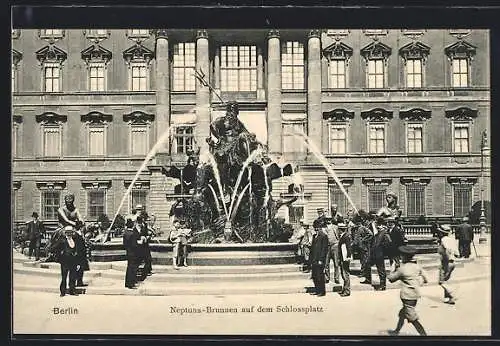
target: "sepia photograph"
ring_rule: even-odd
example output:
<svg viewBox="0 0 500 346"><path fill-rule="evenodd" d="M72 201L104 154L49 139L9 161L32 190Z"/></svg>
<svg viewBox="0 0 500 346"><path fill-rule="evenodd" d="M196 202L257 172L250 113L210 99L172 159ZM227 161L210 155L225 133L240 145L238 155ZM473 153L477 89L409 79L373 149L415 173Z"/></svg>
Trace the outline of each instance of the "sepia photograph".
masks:
<svg viewBox="0 0 500 346"><path fill-rule="evenodd" d="M11 34L11 115L12 335L167 335L482 336L492 336L490 108L490 33L489 29L449 28L272 28L138 28L128 23L133 28L17 28L14 23Z"/></svg>

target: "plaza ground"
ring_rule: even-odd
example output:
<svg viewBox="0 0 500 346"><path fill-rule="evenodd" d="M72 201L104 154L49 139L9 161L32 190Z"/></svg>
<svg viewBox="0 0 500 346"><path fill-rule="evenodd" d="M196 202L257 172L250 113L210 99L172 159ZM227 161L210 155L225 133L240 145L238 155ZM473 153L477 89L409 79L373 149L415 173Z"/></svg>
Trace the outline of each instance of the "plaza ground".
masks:
<svg viewBox="0 0 500 346"><path fill-rule="evenodd" d="M303 335L386 335L386 330L395 326L400 303L398 290L380 291L355 291L349 298L342 298L336 293L329 292L324 298L303 294L234 295L222 296L112 296L84 295L60 297L54 293L14 292L13 301L13 330L15 334L147 334L182 335L190 334ZM435 285L422 287L423 298L419 302L417 310L429 336L461 335L489 336L491 328L491 284L489 279L457 284L459 301L453 306L442 303L442 289ZM247 308L254 306L254 312L206 312L209 305L212 309ZM308 307L323 312L278 312L278 306L295 308ZM405 324L400 335L418 335L412 326ZM74 314L54 314L54 308L64 309ZM259 307L273 308L273 312L257 312Z"/></svg>

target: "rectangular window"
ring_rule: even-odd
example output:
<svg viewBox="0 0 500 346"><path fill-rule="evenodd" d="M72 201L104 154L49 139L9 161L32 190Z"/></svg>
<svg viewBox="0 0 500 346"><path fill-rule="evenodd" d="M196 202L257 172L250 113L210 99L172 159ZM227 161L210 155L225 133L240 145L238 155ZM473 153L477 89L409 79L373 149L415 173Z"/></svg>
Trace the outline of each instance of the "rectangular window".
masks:
<svg viewBox="0 0 500 346"><path fill-rule="evenodd" d="M195 58L196 56L195 43L189 42L191 43L179 43L174 45L173 64L173 91L195 91L195 79L194 75L195 69Z"/></svg>
<svg viewBox="0 0 500 346"><path fill-rule="evenodd" d="M329 182L330 204L330 205L337 204L338 208L338 212L343 215L347 215L348 205L348 201L346 197L339 187L336 182L332 181L333 182ZM347 188L346 191L347 193Z"/></svg>
<svg viewBox="0 0 500 346"><path fill-rule="evenodd" d="M256 91L257 81L257 57L256 46L221 46L221 91Z"/></svg>
<svg viewBox="0 0 500 346"><path fill-rule="evenodd" d="M467 87L468 85L468 73L469 75L468 66L468 61L467 59L463 59L457 58L459 59L453 59L452 66L452 86L455 87Z"/></svg>
<svg viewBox="0 0 500 346"><path fill-rule="evenodd" d="M131 80L132 78L131 89L133 91L145 91L148 89L147 86L148 79L147 76L147 68L146 63L133 63L131 67L132 71L131 72Z"/></svg>
<svg viewBox="0 0 500 346"><path fill-rule="evenodd" d="M331 60L329 63L329 88L346 88L346 60Z"/></svg>
<svg viewBox="0 0 500 346"><path fill-rule="evenodd" d="M148 135L148 127L145 125L132 125L131 128L131 154L134 156L142 156L147 155L149 150Z"/></svg>
<svg viewBox="0 0 500 346"><path fill-rule="evenodd" d="M87 215L89 219L96 220L100 215L105 214L105 207L106 195L105 190L93 190L88 192L88 198L87 203L88 209L88 213Z"/></svg>
<svg viewBox="0 0 500 346"><path fill-rule="evenodd" d="M173 152L178 153L186 153L190 150L193 150L194 140L194 126L177 126L175 130L174 141L174 148Z"/></svg>
<svg viewBox="0 0 500 346"><path fill-rule="evenodd" d="M384 61L380 59L376 59L378 60L369 60L368 63L368 88L383 88L384 86Z"/></svg>
<svg viewBox="0 0 500 346"><path fill-rule="evenodd" d="M386 185L383 185L379 184L377 185L369 186L368 189L368 201L369 211L373 211L377 212L382 207L386 206L386 192L387 188Z"/></svg>
<svg viewBox="0 0 500 346"><path fill-rule="evenodd" d="M302 133L307 134L306 132L305 123L301 122L296 122L292 123L283 123L283 130L282 134L283 142L283 152L285 153L302 152L306 152L306 147L304 143L293 134L296 133Z"/></svg>
<svg viewBox="0 0 500 346"><path fill-rule="evenodd" d="M417 183L413 183L406 185L406 196L407 212L407 216L412 217L417 217L425 214L425 185Z"/></svg>
<svg viewBox="0 0 500 346"><path fill-rule="evenodd" d="M46 157L60 157L62 153L62 149L61 146L62 142L61 133L61 127L57 126L43 126L43 155Z"/></svg>
<svg viewBox="0 0 500 346"><path fill-rule="evenodd" d="M58 64L46 64L44 67L44 82L45 92L59 92L60 90L60 65Z"/></svg>
<svg viewBox="0 0 500 346"><path fill-rule="evenodd" d="M131 209L140 204L141 205L143 206L144 210L146 210L147 202L147 192L149 191L142 189L132 189L130 198L131 198Z"/></svg>
<svg viewBox="0 0 500 346"><path fill-rule="evenodd" d="M369 124L369 147L370 153L385 153L385 124Z"/></svg>
<svg viewBox="0 0 500 346"><path fill-rule="evenodd" d="M42 191L42 216L43 220L58 220L58 210L60 206L60 191L54 190L50 190L46 191Z"/></svg>
<svg viewBox="0 0 500 346"><path fill-rule="evenodd" d="M347 133L346 135L347 130L345 125L339 125L332 124L330 127L330 153L337 154L345 154L347 150Z"/></svg>
<svg viewBox="0 0 500 346"><path fill-rule="evenodd" d="M468 153L469 151L469 125L467 124L455 124L453 130L454 152L459 153Z"/></svg>
<svg viewBox="0 0 500 346"><path fill-rule="evenodd" d="M105 91L105 69L104 64L91 64L89 68L89 87L90 91Z"/></svg>
<svg viewBox="0 0 500 346"><path fill-rule="evenodd" d="M89 126L89 156L104 156L106 152L105 131L104 126Z"/></svg>
<svg viewBox="0 0 500 346"><path fill-rule="evenodd" d="M457 184L459 185L454 185L453 192L454 217L462 217L467 216L471 208L472 204L472 185L462 184Z"/></svg>
<svg viewBox="0 0 500 346"><path fill-rule="evenodd" d="M422 61L419 59L410 59L407 61L406 70L406 74L407 78L406 79L408 88L418 88L422 87Z"/></svg>
<svg viewBox="0 0 500 346"><path fill-rule="evenodd" d="M304 48L302 43L298 42L290 42L285 42L282 46L282 89L304 89Z"/></svg>
<svg viewBox="0 0 500 346"><path fill-rule="evenodd" d="M407 142L408 140L407 147L408 153L422 153L423 151L423 128L422 124L408 124L407 127Z"/></svg>

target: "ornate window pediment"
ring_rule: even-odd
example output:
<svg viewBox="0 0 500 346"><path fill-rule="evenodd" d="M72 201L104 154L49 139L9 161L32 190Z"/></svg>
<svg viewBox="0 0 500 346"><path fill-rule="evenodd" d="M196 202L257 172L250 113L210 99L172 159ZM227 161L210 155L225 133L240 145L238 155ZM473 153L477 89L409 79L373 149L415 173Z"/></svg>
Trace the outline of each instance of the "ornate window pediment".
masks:
<svg viewBox="0 0 500 346"><path fill-rule="evenodd" d="M41 190L64 190L66 187L66 181L37 181L36 184L37 188Z"/></svg>
<svg viewBox="0 0 500 346"><path fill-rule="evenodd" d="M334 110L327 112L323 112L323 119L325 120L329 120L335 122L346 122L354 118L354 112L351 112L345 109L334 109Z"/></svg>
<svg viewBox="0 0 500 346"><path fill-rule="evenodd" d="M377 108L370 110L361 112L361 115L362 119L367 120L370 122L385 122L393 118L393 112L391 111L386 110L382 108Z"/></svg>
<svg viewBox="0 0 500 346"><path fill-rule="evenodd" d="M473 185L477 183L478 182L478 178L474 177L454 177L452 176L447 178L448 183L452 184L453 185L461 184L466 185Z"/></svg>
<svg viewBox="0 0 500 346"><path fill-rule="evenodd" d="M474 110L470 108L466 107L459 107L459 108L452 110L445 110L445 114L446 118L450 118L454 121L470 121L478 116L478 110Z"/></svg>
<svg viewBox="0 0 500 346"><path fill-rule="evenodd" d="M18 64L22 58L23 57L22 53L21 53L14 49L12 49L12 62L14 66Z"/></svg>
<svg viewBox="0 0 500 346"><path fill-rule="evenodd" d="M38 123L49 124L59 124L67 121L67 117L66 115L62 115L52 112L44 112L44 113L37 115L36 116L36 120Z"/></svg>
<svg viewBox="0 0 500 346"><path fill-rule="evenodd" d="M324 49L323 52L324 56L325 56L330 59L343 59L348 60L352 57L353 53L353 49L342 42L336 41L329 46Z"/></svg>
<svg viewBox="0 0 500 346"><path fill-rule="evenodd" d="M365 60L378 59L382 59L386 60L391 54L392 53L392 49L388 46L379 41L375 41L361 49L360 53L364 58Z"/></svg>
<svg viewBox="0 0 500 346"><path fill-rule="evenodd" d="M145 113L141 111L135 111L128 114L124 114L123 117L123 121L132 123L133 124L147 124L153 121L155 117L154 114L151 114Z"/></svg>
<svg viewBox="0 0 500 346"><path fill-rule="evenodd" d="M100 112L96 111L93 111L86 114L81 115L81 121L96 124L103 124L107 122L111 122L112 120L112 115L110 114L104 114Z"/></svg>
<svg viewBox="0 0 500 346"><path fill-rule="evenodd" d="M400 118L409 121L415 121L422 122L431 118L431 111L425 110L421 108L415 108L408 110L399 112Z"/></svg>
<svg viewBox="0 0 500 346"><path fill-rule="evenodd" d="M399 51L401 57L406 61L409 59L421 59L424 61L426 60L430 52L430 47L418 41L414 42L412 42L402 47Z"/></svg>
<svg viewBox="0 0 500 346"><path fill-rule="evenodd" d="M133 189L149 189L150 187L150 181L138 180L134 182ZM130 185L132 182L132 180L125 180L124 183L124 187L128 189Z"/></svg>
<svg viewBox="0 0 500 346"><path fill-rule="evenodd" d="M37 60L42 64L46 61L53 61L61 63L65 61L67 58L67 53L65 52L61 49L51 44L42 48L35 53L36 55Z"/></svg>
<svg viewBox="0 0 500 346"><path fill-rule="evenodd" d="M365 185L385 185L387 186L392 184L392 179L390 178L362 178L362 183Z"/></svg>
<svg viewBox="0 0 500 346"><path fill-rule="evenodd" d="M112 184L111 180L94 180L92 181L82 181L81 183L83 188L86 189L108 189L110 188Z"/></svg>
<svg viewBox="0 0 500 346"><path fill-rule="evenodd" d="M401 177L400 180L401 184L405 185L412 184L416 184L427 185L430 183L431 179L430 177L417 177L419 178L413 177Z"/></svg>
<svg viewBox="0 0 500 346"><path fill-rule="evenodd" d="M108 50L100 45L96 44L94 44L81 52L81 56L83 60L87 63L97 60L98 61L103 61L106 63L110 61L112 57L112 52Z"/></svg>
<svg viewBox="0 0 500 346"><path fill-rule="evenodd" d="M452 60L456 58L462 58L471 59L475 56L476 52L476 47L473 45L465 41L461 40L445 48L445 53L451 61Z"/></svg>
<svg viewBox="0 0 500 346"><path fill-rule="evenodd" d="M130 63L131 61L138 60L142 60L147 62L148 64L154 57L154 52L140 44L141 43L136 43L135 45L129 48L123 52L123 56L127 63Z"/></svg>

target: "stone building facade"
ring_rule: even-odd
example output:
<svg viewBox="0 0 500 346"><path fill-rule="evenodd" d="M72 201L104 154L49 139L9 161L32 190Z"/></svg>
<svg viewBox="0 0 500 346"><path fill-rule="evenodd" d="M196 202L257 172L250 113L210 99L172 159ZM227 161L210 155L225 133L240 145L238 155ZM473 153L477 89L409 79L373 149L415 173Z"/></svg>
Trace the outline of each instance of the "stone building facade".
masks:
<svg viewBox="0 0 500 346"><path fill-rule="evenodd" d="M12 43L12 192L14 221L25 220L36 210L44 220L53 219L65 193L72 192L86 220L95 220L99 214L129 213L132 204L143 203L165 228L176 182L162 173L162 166L186 164L186 151L204 145L210 122L222 113L221 100L237 100L240 104L240 118L267 146L271 155L281 162L292 162L298 165L305 187L304 193L292 208L280 210L280 214L292 223L304 218L312 222L317 207L328 207L335 202L344 214L351 206L318 159L292 132L304 131L329 162L358 209L375 210L383 204L385 192L390 190L398 194L404 217L433 216L461 217L483 196L490 201L489 152L486 146L490 129L489 34L486 30L117 30L13 30ZM148 152L170 127L173 136L159 144L158 153L149 162L118 212L123 196ZM273 192L276 196L287 195L290 181L284 178L275 182ZM214 92L194 77L196 70L213 86Z"/></svg>

